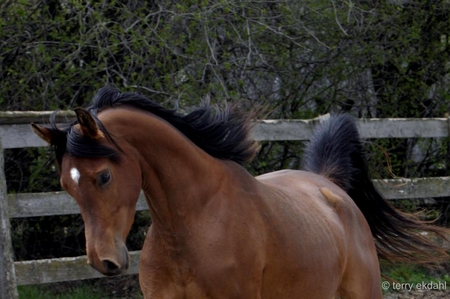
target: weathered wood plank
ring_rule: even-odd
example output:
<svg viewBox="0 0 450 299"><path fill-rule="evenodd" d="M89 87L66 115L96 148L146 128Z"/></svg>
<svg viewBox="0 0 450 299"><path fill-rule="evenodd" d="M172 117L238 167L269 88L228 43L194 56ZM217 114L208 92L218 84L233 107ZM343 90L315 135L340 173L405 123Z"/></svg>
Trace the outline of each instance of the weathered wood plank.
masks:
<svg viewBox="0 0 450 299"><path fill-rule="evenodd" d="M0 111L0 135L3 139L4 148L7 149L11 148L34 147L42 147L47 145L33 133L30 127L30 123L48 123L51 115L54 111ZM72 111L61 111L56 114L55 120L59 123L67 123L75 119L75 113Z"/></svg>
<svg viewBox="0 0 450 299"><path fill-rule="evenodd" d="M313 123L316 123L316 121L302 120L263 120L256 125L253 129L252 134L253 138L258 141L299 141L308 140L312 133L313 127Z"/></svg>
<svg viewBox="0 0 450 299"><path fill-rule="evenodd" d="M402 118L392 119L394 118L384 119L373 118L371 119L359 119L359 128L362 138L419 138L433 138L446 137L450 136L449 127L449 123L450 119L444 118Z"/></svg>
<svg viewBox="0 0 450 299"><path fill-rule="evenodd" d="M87 256L76 257L53 259L48 259L24 261L14 263L16 271L18 285L27 285L79 280L90 279L94 278L105 277L87 264ZM131 260L129 269L122 275L138 274L139 272L140 251L132 251L130 254Z"/></svg>
<svg viewBox="0 0 450 299"><path fill-rule="evenodd" d="M0 137L2 138L4 145L4 149L18 148L39 147L43 147L48 145L33 133L29 124L14 124L12 125L0 125Z"/></svg>
<svg viewBox="0 0 450 299"><path fill-rule="evenodd" d="M442 197L446 197L450 196L450 177L425 177L427 178L400 179L374 180L374 184L378 190L382 193L385 198L390 199L406 199L419 198Z"/></svg>
<svg viewBox="0 0 450 299"><path fill-rule="evenodd" d="M0 111L0 124L29 124L33 122L36 123L48 123L50 117L53 113L53 111ZM56 121L62 123L71 121L75 119L75 115L74 111L59 111L55 116Z"/></svg>
<svg viewBox="0 0 450 299"><path fill-rule="evenodd" d="M66 192L49 192L45 193L30 193L12 194L8 195L9 214L11 218L16 218L44 216L75 214L79 214L79 209L74 199L69 196ZM431 178L400 179L380 180L374 180L375 185L385 198L390 199L445 197L450 196L450 177L435 177ZM137 211L148 210L143 193L141 193L136 209Z"/></svg>
<svg viewBox="0 0 450 299"><path fill-rule="evenodd" d="M449 137L448 118L430 118L428 119L361 119L358 121L360 132L362 138L412 138L417 137L430 138ZM310 120L263 120L253 129L252 134L255 139L259 141L297 141L308 140L315 125L327 117L326 116ZM29 124L4 124L0 126L0 135L3 139L4 148L41 147L47 145L35 135L30 128Z"/></svg>
<svg viewBox="0 0 450 299"><path fill-rule="evenodd" d="M10 222L8 212L7 190L4 169L4 162L3 151L0 138L0 299L14 299L18 298L16 283L16 276L13 261L13 252L10 233Z"/></svg>
<svg viewBox="0 0 450 299"><path fill-rule="evenodd" d="M43 216L63 215L74 214L79 214L79 208L76 202L68 193L62 191L60 192L30 193L8 194L9 212L11 218L21 218ZM140 211L148 209L143 193L141 193L135 210Z"/></svg>
<svg viewBox="0 0 450 299"><path fill-rule="evenodd" d="M365 139L372 138L414 138L418 137L427 138L433 138L448 137L449 133L448 118L408 119L374 119L358 119L358 125L361 137ZM259 141L300 141L309 139L315 125L320 122L326 119L326 115L322 117L310 120L263 120L253 129L252 133L254 138Z"/></svg>
<svg viewBox="0 0 450 299"><path fill-rule="evenodd" d="M9 211L11 218L38 217L36 216L68 215L69 214L79 214L79 207L73 198L65 192L44 192L42 193L28 193L10 194L8 195Z"/></svg>

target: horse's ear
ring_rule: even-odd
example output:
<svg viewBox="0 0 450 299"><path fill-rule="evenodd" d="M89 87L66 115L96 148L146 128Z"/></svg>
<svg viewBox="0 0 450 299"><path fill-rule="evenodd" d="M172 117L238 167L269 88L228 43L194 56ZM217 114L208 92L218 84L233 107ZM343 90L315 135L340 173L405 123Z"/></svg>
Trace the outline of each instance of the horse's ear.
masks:
<svg viewBox="0 0 450 299"><path fill-rule="evenodd" d="M37 125L33 123L31 123L31 127L34 133L43 140L47 143L51 145L53 140L54 140L55 134L53 131L43 126Z"/></svg>
<svg viewBox="0 0 450 299"><path fill-rule="evenodd" d="M74 110L76 114L79 125L83 135L89 138L93 139L97 139L103 136L103 134L99 128L95 120L91 114L86 109L82 108L75 108Z"/></svg>

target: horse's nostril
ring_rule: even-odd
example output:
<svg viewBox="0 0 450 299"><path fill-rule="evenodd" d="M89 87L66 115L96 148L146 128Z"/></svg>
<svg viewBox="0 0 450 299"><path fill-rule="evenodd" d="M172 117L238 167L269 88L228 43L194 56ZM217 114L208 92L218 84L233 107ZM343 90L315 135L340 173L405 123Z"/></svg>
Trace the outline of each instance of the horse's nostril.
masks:
<svg viewBox="0 0 450 299"><path fill-rule="evenodd" d="M118 271L120 267L116 264L115 263L108 260L104 260L102 263L107 272L108 272L112 273Z"/></svg>

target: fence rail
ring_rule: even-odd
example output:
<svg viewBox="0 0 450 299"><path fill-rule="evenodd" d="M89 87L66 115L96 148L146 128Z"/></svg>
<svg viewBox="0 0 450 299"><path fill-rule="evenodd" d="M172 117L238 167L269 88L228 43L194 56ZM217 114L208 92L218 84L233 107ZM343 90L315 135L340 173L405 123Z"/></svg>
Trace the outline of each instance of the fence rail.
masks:
<svg viewBox="0 0 450 299"><path fill-rule="evenodd" d="M65 192L45 192L41 193L31 193L9 194L7 197L8 204L9 218L20 218L57 215L79 214L79 208L73 199ZM429 197L446 197L450 196L450 177L431 177L429 178L400 179L373 180L375 185L385 198L390 199L424 198ZM138 201L136 209L138 211L147 210L148 208L143 194L141 194Z"/></svg>
<svg viewBox="0 0 450 299"><path fill-rule="evenodd" d="M0 290L0 299L17 299L16 285L38 284L62 281L77 280L101 277L103 276L88 266L86 262L86 256L14 262L10 237L9 218L17 218L73 214L78 214L79 210L74 200L65 192L7 194L3 166L3 149L35 147L41 147L46 145L30 131L29 122L43 123L48 120L51 112L0 112L0 136L4 147L0 147ZM362 119L358 121L361 137L366 138L435 138L450 137L450 118L429 118L427 119ZM433 177L429 178L374 180L375 185L387 199L450 197L450 177ZM255 139L261 141L307 140L311 134L313 126L327 119L328 115L310 120L264 120L258 123L252 132ZM136 251L130 253L132 257L132 264L126 274L138 274L140 252ZM57 115L57 122L68 122L74 118L73 112L63 112ZM143 195L141 195L136 210L146 210L147 208Z"/></svg>
<svg viewBox="0 0 450 299"><path fill-rule="evenodd" d="M358 122L361 137L366 139L371 138L414 138L418 137L425 138L432 138L449 137L450 118L433 118L411 119L404 118L388 119L381 119L373 118L371 119L360 119ZM46 146L44 142L31 132L29 125L32 122L41 123L47 121L50 115L50 112L0 112L0 133L4 149L31 147L41 147ZM259 141L299 141L308 140L314 126L319 123L327 119L329 114L310 120L261 120L252 132L254 138ZM71 112L64 111L58 114L57 121L66 122L74 119L74 114ZM15 116L19 119L17 122L13 123Z"/></svg>

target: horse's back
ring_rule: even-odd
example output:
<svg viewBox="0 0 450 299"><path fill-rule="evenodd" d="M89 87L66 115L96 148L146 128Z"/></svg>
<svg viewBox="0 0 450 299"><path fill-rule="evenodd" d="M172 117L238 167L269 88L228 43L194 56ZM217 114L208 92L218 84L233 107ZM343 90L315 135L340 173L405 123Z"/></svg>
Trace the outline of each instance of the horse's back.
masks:
<svg viewBox="0 0 450 299"><path fill-rule="evenodd" d="M318 175L310 172L298 170L281 170L258 176L255 178L270 190L273 196L269 199L272 205L282 204L286 204L292 207L301 208L303 213L311 213L303 209L312 209L318 213L327 214L332 218L340 215L349 217L351 213L353 218L357 218L364 217L354 202L345 191L324 176Z"/></svg>
<svg viewBox="0 0 450 299"><path fill-rule="evenodd" d="M306 213L307 218L321 215L326 216L330 220L343 213L353 213L360 214L359 210L350 197L340 188L335 184L323 176L309 172L297 170L283 170L269 173L256 177L257 180L270 190L271 197L268 199L271 205L286 205L290 208L298 210L302 214Z"/></svg>

